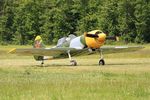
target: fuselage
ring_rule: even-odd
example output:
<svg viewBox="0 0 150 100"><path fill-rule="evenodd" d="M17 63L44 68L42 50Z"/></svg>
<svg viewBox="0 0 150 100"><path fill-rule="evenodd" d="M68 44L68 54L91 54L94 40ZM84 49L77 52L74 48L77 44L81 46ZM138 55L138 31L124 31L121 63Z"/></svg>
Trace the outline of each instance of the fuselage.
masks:
<svg viewBox="0 0 150 100"><path fill-rule="evenodd" d="M106 36L102 31L98 30L93 30L95 31L90 31L90 32L83 34L85 35L79 36L71 40L70 43L69 47L72 48L82 49L86 47L94 49L99 48L105 43L105 40ZM86 34L90 34L94 35L97 34L97 37L90 37L86 36Z"/></svg>

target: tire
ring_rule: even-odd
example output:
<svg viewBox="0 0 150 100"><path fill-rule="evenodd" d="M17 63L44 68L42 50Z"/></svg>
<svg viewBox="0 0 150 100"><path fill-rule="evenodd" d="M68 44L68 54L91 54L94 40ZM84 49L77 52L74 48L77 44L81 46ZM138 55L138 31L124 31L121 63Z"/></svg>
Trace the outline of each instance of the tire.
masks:
<svg viewBox="0 0 150 100"><path fill-rule="evenodd" d="M100 59L99 61L99 65L105 65L105 63L104 59Z"/></svg>
<svg viewBox="0 0 150 100"><path fill-rule="evenodd" d="M77 66L77 62L75 60L71 60L71 62L70 60L71 66Z"/></svg>

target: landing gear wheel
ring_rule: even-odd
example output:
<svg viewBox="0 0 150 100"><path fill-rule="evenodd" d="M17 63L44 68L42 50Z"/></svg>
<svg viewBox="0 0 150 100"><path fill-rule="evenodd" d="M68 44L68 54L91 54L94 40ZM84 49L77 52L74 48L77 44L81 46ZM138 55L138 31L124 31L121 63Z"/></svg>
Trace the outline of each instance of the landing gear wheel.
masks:
<svg viewBox="0 0 150 100"><path fill-rule="evenodd" d="M44 64L44 60L42 60L41 65L42 68Z"/></svg>
<svg viewBox="0 0 150 100"><path fill-rule="evenodd" d="M77 62L75 60L71 60L70 62L72 66L77 66Z"/></svg>
<svg viewBox="0 0 150 100"><path fill-rule="evenodd" d="M99 65L105 65L105 63L104 59L100 59L99 61Z"/></svg>

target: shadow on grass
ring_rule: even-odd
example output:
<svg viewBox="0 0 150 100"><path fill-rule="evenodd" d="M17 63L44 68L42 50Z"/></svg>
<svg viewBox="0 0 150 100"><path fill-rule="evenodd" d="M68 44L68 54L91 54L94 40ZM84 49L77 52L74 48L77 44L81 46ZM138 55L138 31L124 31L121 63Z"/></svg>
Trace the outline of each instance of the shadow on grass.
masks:
<svg viewBox="0 0 150 100"><path fill-rule="evenodd" d="M44 64L44 65L32 65L32 66L30 66L30 67L40 67L41 69L42 67L75 67L75 66L71 66L71 65L65 65L65 64L62 64L60 65L60 64ZM29 67L29 66L28 67Z"/></svg>
<svg viewBox="0 0 150 100"><path fill-rule="evenodd" d="M112 63L109 64L105 64L108 65L141 65L150 64L150 63L146 63L148 62L144 63L116 63L110 64Z"/></svg>
<svg viewBox="0 0 150 100"><path fill-rule="evenodd" d="M83 66L83 67L86 66L93 66L104 67L108 67L112 66L110 67L115 66L119 66L120 64L120 68L122 64L122 66L129 65L127 66L132 65L141 65L150 64L150 63L146 63L148 62L144 63L109 63L104 65L92 64L78 64L77 66L73 66L68 64L44 64L43 66L39 65L33 65L29 67L35 67L35 68L38 67L42 68L43 67L56 67L54 68L59 67L71 67L71 68ZM26 66L28 67L30 66Z"/></svg>

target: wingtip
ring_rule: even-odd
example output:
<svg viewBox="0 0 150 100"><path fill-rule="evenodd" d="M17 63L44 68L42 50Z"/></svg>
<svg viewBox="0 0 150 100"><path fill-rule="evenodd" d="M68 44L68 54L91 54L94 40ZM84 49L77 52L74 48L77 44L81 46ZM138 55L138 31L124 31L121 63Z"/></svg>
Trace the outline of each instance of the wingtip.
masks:
<svg viewBox="0 0 150 100"><path fill-rule="evenodd" d="M16 50L16 48L14 48L10 50L9 49L8 53L14 53Z"/></svg>

